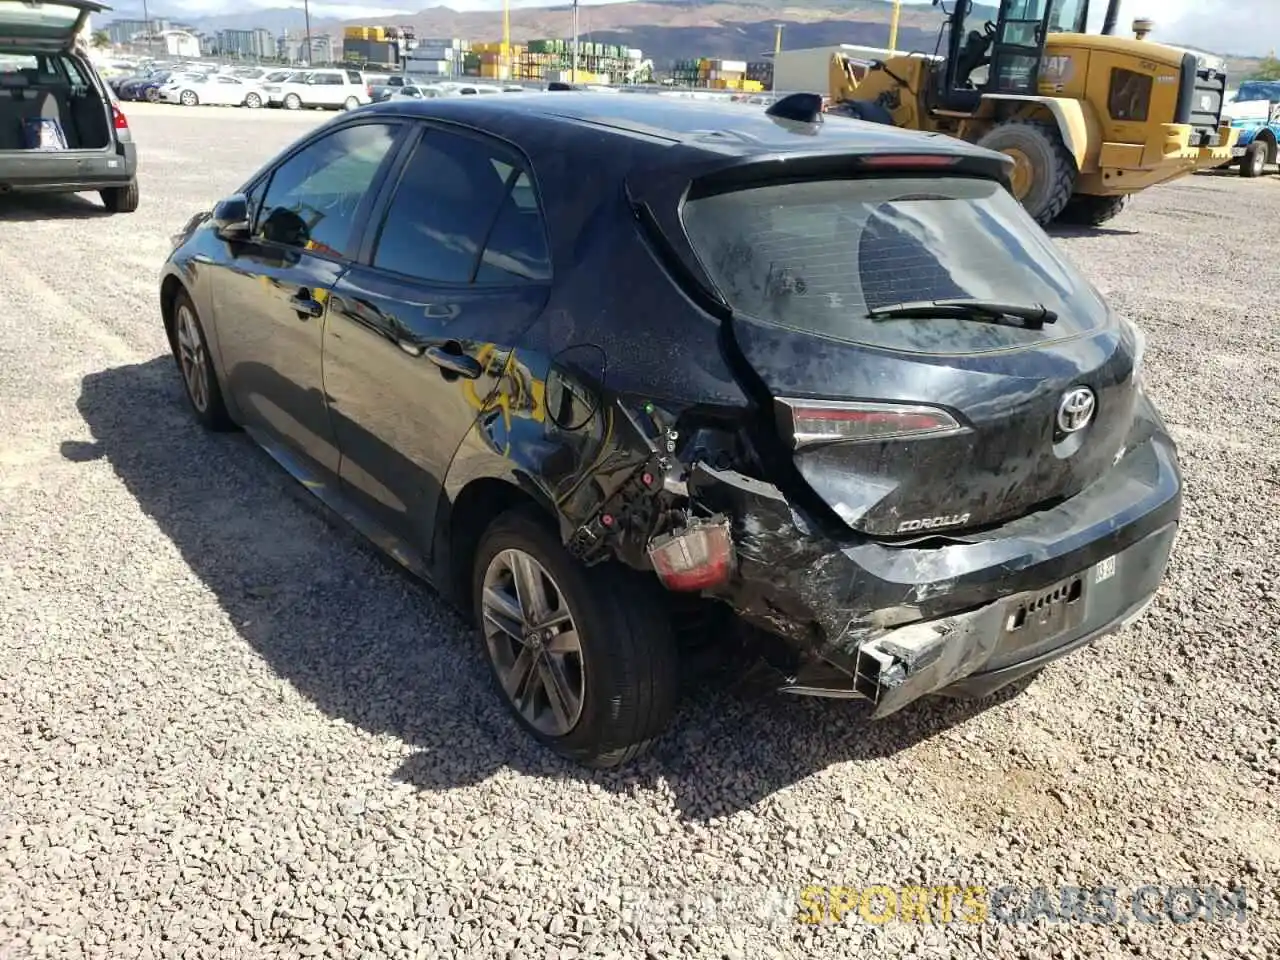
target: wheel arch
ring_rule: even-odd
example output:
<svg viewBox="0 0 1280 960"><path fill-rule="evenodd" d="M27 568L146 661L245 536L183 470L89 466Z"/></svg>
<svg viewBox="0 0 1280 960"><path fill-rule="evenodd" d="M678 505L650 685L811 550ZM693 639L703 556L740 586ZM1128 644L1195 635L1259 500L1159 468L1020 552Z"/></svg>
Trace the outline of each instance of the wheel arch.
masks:
<svg viewBox="0 0 1280 960"><path fill-rule="evenodd" d="M432 539L431 566L433 584L468 618L471 613L471 572L480 538L491 522L498 516L516 507L533 506L546 516L549 526L559 527L558 513L549 496L528 472L506 462L504 468L494 461L492 470L477 477L467 468L468 479L451 485L447 482L438 503Z"/></svg>
<svg viewBox="0 0 1280 960"><path fill-rule="evenodd" d="M1082 101L1068 98L1009 94L984 94L984 101L992 101L996 104L1007 103L1014 105L1018 116L1024 119L1042 119L1057 126L1064 145L1075 160L1078 171L1084 173L1090 164L1095 163L1099 148L1098 124L1092 110Z"/></svg>

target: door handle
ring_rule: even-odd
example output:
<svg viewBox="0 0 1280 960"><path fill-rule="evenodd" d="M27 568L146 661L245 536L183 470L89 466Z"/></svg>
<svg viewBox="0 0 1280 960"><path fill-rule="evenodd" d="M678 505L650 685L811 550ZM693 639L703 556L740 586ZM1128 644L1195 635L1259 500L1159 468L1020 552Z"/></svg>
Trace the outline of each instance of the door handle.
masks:
<svg viewBox="0 0 1280 960"><path fill-rule="evenodd" d="M301 319L319 318L323 313L324 309L320 302L312 298L310 291L304 287L289 299L289 303Z"/></svg>
<svg viewBox="0 0 1280 960"><path fill-rule="evenodd" d="M425 356L440 368L444 376L458 376L468 379L477 379L482 371L481 365L472 357L462 352L460 345L454 340L443 346L432 346L425 351Z"/></svg>

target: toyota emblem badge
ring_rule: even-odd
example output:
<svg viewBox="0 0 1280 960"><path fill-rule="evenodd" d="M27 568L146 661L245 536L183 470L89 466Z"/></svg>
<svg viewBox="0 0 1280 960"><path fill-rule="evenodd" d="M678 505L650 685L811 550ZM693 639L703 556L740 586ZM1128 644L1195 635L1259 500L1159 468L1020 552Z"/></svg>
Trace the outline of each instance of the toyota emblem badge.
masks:
<svg viewBox="0 0 1280 960"><path fill-rule="evenodd" d="M1057 417L1057 426L1063 433L1070 434L1084 429L1092 421L1096 407L1095 394L1089 387L1075 387L1064 394L1058 406Z"/></svg>

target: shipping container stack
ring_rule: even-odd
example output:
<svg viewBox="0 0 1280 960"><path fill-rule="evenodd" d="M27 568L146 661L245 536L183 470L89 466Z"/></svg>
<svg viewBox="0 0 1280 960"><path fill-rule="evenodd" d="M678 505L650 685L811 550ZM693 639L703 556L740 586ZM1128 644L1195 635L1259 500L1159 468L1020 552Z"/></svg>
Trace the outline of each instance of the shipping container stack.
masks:
<svg viewBox="0 0 1280 960"><path fill-rule="evenodd" d="M485 79L512 80L513 65L524 53L524 46L499 42L483 42L472 44L472 51L478 55L478 68L476 72L468 75L477 76Z"/></svg>
<svg viewBox="0 0 1280 960"><path fill-rule="evenodd" d="M773 85L773 61L756 61L747 63L746 80L760 83L763 90L771 90Z"/></svg>
<svg viewBox="0 0 1280 960"><path fill-rule="evenodd" d="M464 75L518 82L570 81L573 76L573 42L565 39L535 39L524 45L513 45L507 50L500 41L473 44L474 57L464 61ZM577 76L578 83L624 83L631 77L642 59L641 50L581 40Z"/></svg>
<svg viewBox="0 0 1280 960"><path fill-rule="evenodd" d="M404 67L407 72L432 78L444 79L464 75L467 61L471 54L471 45L469 41L461 38L424 38L417 41L416 45L410 52Z"/></svg>
<svg viewBox="0 0 1280 960"><path fill-rule="evenodd" d="M694 60L676 60L669 74L675 85L688 87L743 92L761 92L771 84L772 74L772 64L767 62L753 63L731 60L703 58Z"/></svg>

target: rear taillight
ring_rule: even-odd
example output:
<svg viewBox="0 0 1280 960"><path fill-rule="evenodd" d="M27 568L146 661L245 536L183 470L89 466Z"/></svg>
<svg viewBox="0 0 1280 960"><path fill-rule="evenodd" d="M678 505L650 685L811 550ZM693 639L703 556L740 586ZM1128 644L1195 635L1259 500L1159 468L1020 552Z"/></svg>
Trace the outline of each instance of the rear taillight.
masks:
<svg viewBox="0 0 1280 960"><path fill-rule="evenodd" d="M965 428L947 411L934 407L890 403L844 402L792 399L778 399L779 418L794 448L836 442L879 441L947 435L962 432Z"/></svg>
<svg viewBox="0 0 1280 960"><path fill-rule="evenodd" d="M722 585L732 577L735 559L729 523L725 518L692 522L689 526L666 535L654 538L648 545L648 555L658 577L666 588L673 591L698 591Z"/></svg>
<svg viewBox="0 0 1280 960"><path fill-rule="evenodd" d="M129 130L129 125L125 115L118 105L112 103L113 123L115 130Z"/></svg>

